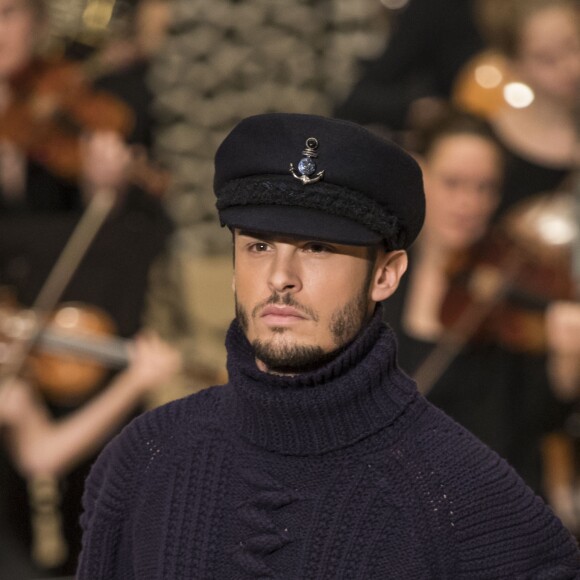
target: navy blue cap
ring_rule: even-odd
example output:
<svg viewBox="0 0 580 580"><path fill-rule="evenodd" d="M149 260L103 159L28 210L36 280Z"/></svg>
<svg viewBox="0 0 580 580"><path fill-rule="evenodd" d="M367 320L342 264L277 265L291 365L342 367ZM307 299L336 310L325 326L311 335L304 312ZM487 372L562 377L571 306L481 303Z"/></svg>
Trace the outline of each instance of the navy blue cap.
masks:
<svg viewBox="0 0 580 580"><path fill-rule="evenodd" d="M225 139L216 153L214 187L221 224L230 227L265 233L282 234L354 245L371 245L384 241L391 249L408 247L418 235L424 221L425 203L421 171L415 160L399 146L354 123L313 115L276 113L249 117L240 122Z"/></svg>

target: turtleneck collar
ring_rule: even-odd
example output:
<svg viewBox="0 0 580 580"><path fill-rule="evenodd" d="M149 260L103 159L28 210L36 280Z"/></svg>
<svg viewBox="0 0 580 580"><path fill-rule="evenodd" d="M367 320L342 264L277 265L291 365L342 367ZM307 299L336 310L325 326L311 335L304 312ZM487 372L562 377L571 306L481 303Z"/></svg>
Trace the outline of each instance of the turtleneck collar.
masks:
<svg viewBox="0 0 580 580"><path fill-rule="evenodd" d="M290 455L320 454L347 446L391 424L417 394L414 384L396 365L396 341L393 331L381 321L381 309L377 308L373 318L351 343L333 360L316 371L292 376L273 375L260 371L256 365L254 351L236 320L229 329L226 341L231 391L230 403L235 427L243 437L266 449Z"/></svg>

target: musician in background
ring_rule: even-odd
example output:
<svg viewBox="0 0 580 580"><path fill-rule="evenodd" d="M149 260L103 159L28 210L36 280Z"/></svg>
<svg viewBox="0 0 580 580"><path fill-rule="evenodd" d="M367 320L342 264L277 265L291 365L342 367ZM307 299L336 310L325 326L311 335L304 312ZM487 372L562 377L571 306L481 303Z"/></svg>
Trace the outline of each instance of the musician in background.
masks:
<svg viewBox="0 0 580 580"><path fill-rule="evenodd" d="M149 146L149 132L142 123L138 132L132 132L135 109L128 103L112 96L112 90L100 101L120 116L128 131L79 125L73 144L79 160L73 174L59 175L60 164L53 164L53 154L62 152L60 146L34 138L30 146L44 145L41 156L27 144L25 137L30 128L24 123L12 123L17 111L32 122L42 121L55 122L72 115L72 110L58 108L66 103L67 94L35 92L36 71L49 76L55 69L40 52L40 43L47 26L47 4L41 0L0 0L0 284L10 289L21 306L27 308L33 305L64 248L94 199L104 193L113 196L113 206L60 297L60 302L79 302L102 310L112 319L117 337L130 339L141 331L151 265L164 250L174 227L157 190L149 191L135 176L135 145ZM80 542L78 520L84 480L92 458L85 452L61 478L63 528L69 548L68 561L50 571L55 574L70 574L74 571ZM46 405L46 413L33 406L30 414L40 419L44 415L72 424L103 397L122 391L110 386L124 380L112 370L93 388L90 401L40 399L39 404ZM26 481L7 464L2 467L2 476L8 483L1 488L8 507L12 535L27 541L30 535L27 507ZM135 393L122 414L111 409L110 425L120 425L138 410L143 398ZM103 96L87 83L80 94L90 99ZM36 117L37 108L47 105L55 108L54 115ZM32 87L32 92L20 92L14 88Z"/></svg>
<svg viewBox="0 0 580 580"><path fill-rule="evenodd" d="M569 179L580 163L580 140L578 136L578 104L580 97L580 19L577 0L479 0L478 11L481 27L490 47L498 51L507 59L508 70L513 79L527 85L531 91L526 100L511 106L506 100L499 109L491 114L490 122L506 153L506 168L500 213L514 204L535 194L573 187Z"/></svg>
<svg viewBox="0 0 580 580"><path fill-rule="evenodd" d="M138 0L132 12L127 35L113 35L97 50L94 58L99 62L104 73L95 79L95 86L116 96L131 108L134 116L134 125L128 137L128 142L143 145L149 156L154 156L154 144L157 127L157 118L153 111L155 98L153 82L151 78L151 65L156 55L164 44L171 21L171 0Z"/></svg>
<svg viewBox="0 0 580 580"><path fill-rule="evenodd" d="M468 114L450 112L421 135L420 162L423 170L426 196L426 220L421 234L411 250L410 269L407 277L402 279L400 291L384 303L384 318L397 332L399 339L399 358L401 366L412 375L418 372L445 333L440 313L449 288L449 269L455 256L465 254L477 243L484 239L491 218L499 203L504 165L502 151L487 123ZM496 338L484 343L470 342L440 371L427 371L427 380L435 382L424 389L428 398L507 459L534 490L545 495L552 503L564 521L571 524L570 497L550 497L550 490L545 489L541 449L543 436L561 426L569 409L565 401L577 398L580 373L574 368L559 376L551 375L545 357L533 356L502 346ZM547 320L549 361L562 357L580 359L580 305L557 302ZM563 326L567 317L568 329Z"/></svg>
<svg viewBox="0 0 580 580"><path fill-rule="evenodd" d="M129 364L101 394L60 421L54 421L32 387L26 380L15 378L4 383L0 392L0 426L6 429L6 442L20 472L28 476L37 476L47 474L58 476L65 474L78 462L91 455L101 447L118 425L124 421L148 393L152 389L156 388L179 370L180 354L153 333L144 332L136 337L129 346Z"/></svg>
<svg viewBox="0 0 580 580"><path fill-rule="evenodd" d="M59 210L68 210L78 206L78 192L74 184L65 182L40 163L32 159L7 136L0 132L0 212L20 210L38 211ZM41 0L0 0L0 123L5 122L10 109L18 97L14 90L13 83L17 76L27 74L38 57L39 45L43 37L47 23L46 4Z"/></svg>
<svg viewBox="0 0 580 580"><path fill-rule="evenodd" d="M115 51L119 41L111 41L85 61L71 62L42 54L41 47L48 30L47 5L44 0L0 0L0 213L82 210L95 192L105 187L113 188L119 196L136 185L147 193L162 194L168 177L147 162L153 139L152 91L147 78L148 62L163 40L169 20L168 2L148 0L139 3L134 16L137 22L134 33L123 42L134 49L129 62L110 62L109 51Z"/></svg>
<svg viewBox="0 0 580 580"><path fill-rule="evenodd" d="M27 307L32 305L57 258L86 208L96 195L106 192L114 196L114 206L65 292L62 300L79 300L102 308L114 319L120 337L132 337L141 327L149 267L165 247L174 227L157 190L150 191L143 187L143 180L136 182L133 144L149 148L151 136L144 119L140 118L138 132L131 135L131 147L123 135L113 129L93 129L80 127L73 144L78 154L78 172L72 181L55 176L51 155L59 150L59 142L49 143L44 164L27 151L20 150L9 138L18 140L28 127L12 127L14 134L0 137L0 148L6 155L0 155L0 195L6 203L0 203L0 283L13 288L19 302ZM37 122L36 110L47 102L64 104L64 95L41 92L23 95L12 90L14 78L24 72L34 77L36 63L43 61L37 47L46 26L47 4L41 0L0 0L0 136L4 122L23 106L28 115L18 119ZM132 124L134 108L127 101L107 99L102 102L117 104ZM71 115L73 111L56 109L54 118ZM92 100L91 86L87 87L88 98ZM49 64L44 73L53 71Z"/></svg>
<svg viewBox="0 0 580 580"><path fill-rule="evenodd" d="M69 86L60 86L56 63L49 62L41 55L40 48L48 27L47 6L43 0L0 0L0 214L13 213L32 213L81 210L84 202L97 189L110 186L120 191L124 186L123 180L131 153L115 131L92 131L82 125L78 127L78 136L73 135L69 141L79 142L81 134L85 145L83 155L77 147L69 147L68 129L77 122L73 112L66 108L66 92L76 87L76 81ZM108 157L99 154L104 148L110 152ZM120 108L113 113L124 115L126 110ZM100 171L94 171L95 164L100 166ZM79 166L71 170L68 164Z"/></svg>
<svg viewBox="0 0 580 580"><path fill-rule="evenodd" d="M363 63L360 78L344 101L336 105L335 116L365 124L380 124L396 134L402 133L406 139L409 128L437 114L450 98L456 75L470 58L483 48L484 42L477 26L474 11L474 0L410 0L394 14L389 37L383 53L373 61Z"/></svg>
<svg viewBox="0 0 580 580"><path fill-rule="evenodd" d="M122 373L118 374L98 396L60 420L55 420L39 393L31 382L16 378L2 383L0 387L0 432L5 448L19 473L33 485L37 482L51 482L64 477L77 466L93 456L144 402L152 390L157 389L179 371L180 357L177 351L152 333L143 333L134 340L130 348L130 364ZM36 538L36 543L48 542L48 548L40 548L40 563L31 557L31 541L27 534L20 535L10 522L15 520L14 510L19 511L22 524L27 521L28 510L17 501L19 496L9 496L16 482L11 476L12 471L6 464L7 457L0 451L0 476L2 493L0 505L0 577L23 580L51 573L41 565L67 559L61 549L70 549L65 545L53 544L54 539ZM57 533L61 532L59 505L54 505ZM47 535L53 534L55 530L45 530ZM32 515L33 525L37 516Z"/></svg>

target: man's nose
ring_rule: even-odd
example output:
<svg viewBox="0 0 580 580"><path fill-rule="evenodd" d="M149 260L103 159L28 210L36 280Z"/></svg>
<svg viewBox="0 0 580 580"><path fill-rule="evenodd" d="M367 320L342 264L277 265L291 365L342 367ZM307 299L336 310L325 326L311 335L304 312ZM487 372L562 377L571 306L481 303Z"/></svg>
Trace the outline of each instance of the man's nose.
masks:
<svg viewBox="0 0 580 580"><path fill-rule="evenodd" d="M268 282L270 289L276 293L289 292L296 292L302 288L299 264L296 254L291 251L277 251L275 256L272 261Z"/></svg>

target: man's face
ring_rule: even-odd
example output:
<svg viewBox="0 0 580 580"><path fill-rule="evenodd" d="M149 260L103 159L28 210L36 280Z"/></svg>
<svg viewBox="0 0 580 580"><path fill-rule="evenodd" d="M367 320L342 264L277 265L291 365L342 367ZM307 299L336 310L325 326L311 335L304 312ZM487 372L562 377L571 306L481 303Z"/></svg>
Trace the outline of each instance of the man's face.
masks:
<svg viewBox="0 0 580 580"><path fill-rule="evenodd" d="M236 230L234 237L235 253L234 287L237 317L256 353L259 367L263 370L284 373L302 372L319 366L336 351L353 339L367 319L371 316L374 306L371 294L375 255L369 248L285 237L269 236Z"/></svg>

